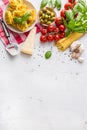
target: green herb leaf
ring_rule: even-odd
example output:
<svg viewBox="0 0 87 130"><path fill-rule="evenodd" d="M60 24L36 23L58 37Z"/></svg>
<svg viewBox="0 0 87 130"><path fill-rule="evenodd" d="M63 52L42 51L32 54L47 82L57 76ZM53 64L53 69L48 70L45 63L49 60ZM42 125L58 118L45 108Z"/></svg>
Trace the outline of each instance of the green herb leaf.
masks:
<svg viewBox="0 0 87 130"><path fill-rule="evenodd" d="M66 19L69 20L73 20L74 19L74 15L72 10L70 9L65 12L66 16Z"/></svg>
<svg viewBox="0 0 87 130"><path fill-rule="evenodd" d="M14 17L14 22L18 24L22 22L22 18L20 18L16 17L15 19Z"/></svg>
<svg viewBox="0 0 87 130"><path fill-rule="evenodd" d="M80 3L78 3L74 6L73 11L75 15L80 12L80 13L84 13L85 9L83 5Z"/></svg>
<svg viewBox="0 0 87 130"><path fill-rule="evenodd" d="M78 2L84 6L86 6L86 0L78 0Z"/></svg>
<svg viewBox="0 0 87 130"><path fill-rule="evenodd" d="M68 28L65 33L65 37L67 37L71 32L70 28L69 30Z"/></svg>
<svg viewBox="0 0 87 130"><path fill-rule="evenodd" d="M46 6L48 2L48 0L42 0L40 6L40 8L42 8Z"/></svg>
<svg viewBox="0 0 87 130"><path fill-rule="evenodd" d="M51 57L52 53L51 51L47 51L45 54L45 58L48 59Z"/></svg>
<svg viewBox="0 0 87 130"><path fill-rule="evenodd" d="M23 15L23 16L19 18L19 17L14 18L14 22L17 24L21 24L19 23L24 24L25 24L30 15L30 12L27 12L27 13Z"/></svg>
<svg viewBox="0 0 87 130"><path fill-rule="evenodd" d="M61 0L56 0L56 7L59 11L60 10L62 5Z"/></svg>
<svg viewBox="0 0 87 130"><path fill-rule="evenodd" d="M28 12L22 16L22 20L25 21L29 18L30 14L30 12Z"/></svg>
<svg viewBox="0 0 87 130"><path fill-rule="evenodd" d="M82 26L75 28L72 30L80 33L84 33L85 32L85 28Z"/></svg>
<svg viewBox="0 0 87 130"><path fill-rule="evenodd" d="M49 0L49 5L50 7L55 8L56 6L56 0Z"/></svg>

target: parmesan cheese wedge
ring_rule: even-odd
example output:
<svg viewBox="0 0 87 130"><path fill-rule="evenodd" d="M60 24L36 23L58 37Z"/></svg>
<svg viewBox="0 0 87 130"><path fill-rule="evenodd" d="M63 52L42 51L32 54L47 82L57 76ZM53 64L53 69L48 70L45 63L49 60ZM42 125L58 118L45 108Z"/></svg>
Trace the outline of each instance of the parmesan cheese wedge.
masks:
<svg viewBox="0 0 87 130"><path fill-rule="evenodd" d="M34 45L36 32L36 27L34 27L30 32L28 36L20 50L22 53L28 54L32 55L34 50Z"/></svg>

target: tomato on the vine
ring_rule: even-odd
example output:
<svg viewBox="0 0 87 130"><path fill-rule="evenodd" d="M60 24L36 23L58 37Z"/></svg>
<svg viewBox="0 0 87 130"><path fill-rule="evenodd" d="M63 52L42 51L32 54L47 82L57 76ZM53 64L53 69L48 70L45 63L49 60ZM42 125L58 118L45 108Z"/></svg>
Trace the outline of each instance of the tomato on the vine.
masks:
<svg viewBox="0 0 87 130"><path fill-rule="evenodd" d="M59 33L58 35L57 33L54 37L55 42L56 41L59 41L60 39Z"/></svg>
<svg viewBox="0 0 87 130"><path fill-rule="evenodd" d="M64 38L65 36L65 32L63 32L60 34L60 38Z"/></svg>
<svg viewBox="0 0 87 130"><path fill-rule="evenodd" d="M61 17L57 17L55 21L55 23L57 27L61 24L63 23L62 18Z"/></svg>
<svg viewBox="0 0 87 130"><path fill-rule="evenodd" d="M62 9L60 12L60 16L66 18L65 9Z"/></svg>
<svg viewBox="0 0 87 130"><path fill-rule="evenodd" d="M67 1L73 4L73 3L77 1L75 0L69 0Z"/></svg>
<svg viewBox="0 0 87 130"><path fill-rule="evenodd" d="M72 9L72 4L69 2L65 4L64 7L66 10Z"/></svg>
<svg viewBox="0 0 87 130"><path fill-rule="evenodd" d="M54 29L54 33L58 33L59 32L59 28L55 27Z"/></svg>
<svg viewBox="0 0 87 130"><path fill-rule="evenodd" d="M40 41L44 43L47 41L46 35L41 35L40 37Z"/></svg>
<svg viewBox="0 0 87 130"><path fill-rule="evenodd" d="M54 36L52 34L48 34L47 36L47 40L50 42L54 40Z"/></svg>
<svg viewBox="0 0 87 130"><path fill-rule="evenodd" d="M49 32L53 32L54 30L54 26L53 25L49 25L47 28L48 33Z"/></svg>
<svg viewBox="0 0 87 130"><path fill-rule="evenodd" d="M43 35L47 34L47 29L43 28L42 27L41 32Z"/></svg>
<svg viewBox="0 0 87 130"><path fill-rule="evenodd" d="M59 30L62 32L64 32L66 28L65 27L62 23L59 27Z"/></svg>

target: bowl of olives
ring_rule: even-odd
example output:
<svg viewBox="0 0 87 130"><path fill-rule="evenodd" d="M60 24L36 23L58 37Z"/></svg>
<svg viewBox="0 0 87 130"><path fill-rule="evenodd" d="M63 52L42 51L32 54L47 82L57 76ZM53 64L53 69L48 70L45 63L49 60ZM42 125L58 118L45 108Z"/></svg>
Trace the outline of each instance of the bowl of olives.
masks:
<svg viewBox="0 0 87 130"><path fill-rule="evenodd" d="M43 8L39 11L38 16L39 21L42 25L47 26L53 24L56 18L56 13L52 8L48 7L45 7Z"/></svg>

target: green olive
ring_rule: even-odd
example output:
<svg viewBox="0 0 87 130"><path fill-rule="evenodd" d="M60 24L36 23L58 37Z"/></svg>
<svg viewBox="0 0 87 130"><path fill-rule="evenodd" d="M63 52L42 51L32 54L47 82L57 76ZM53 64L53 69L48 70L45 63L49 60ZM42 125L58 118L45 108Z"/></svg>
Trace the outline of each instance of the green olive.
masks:
<svg viewBox="0 0 87 130"><path fill-rule="evenodd" d="M45 18L45 14L43 12L42 16L43 20Z"/></svg>
<svg viewBox="0 0 87 130"><path fill-rule="evenodd" d="M50 15L52 13L48 10L47 9L47 14Z"/></svg>
<svg viewBox="0 0 87 130"><path fill-rule="evenodd" d="M42 16L43 12L41 10L39 13L39 16Z"/></svg>
<svg viewBox="0 0 87 130"><path fill-rule="evenodd" d="M47 25L50 25L51 23L51 21L49 21L48 20Z"/></svg>
<svg viewBox="0 0 87 130"><path fill-rule="evenodd" d="M46 19L44 19L44 23L47 23L49 21Z"/></svg>
<svg viewBox="0 0 87 130"><path fill-rule="evenodd" d="M48 9L44 8L42 10L45 14L47 10Z"/></svg>
<svg viewBox="0 0 87 130"><path fill-rule="evenodd" d="M50 14L48 17L48 20L52 19L51 18Z"/></svg>
<svg viewBox="0 0 87 130"><path fill-rule="evenodd" d="M55 13L53 12L51 12L51 16L55 16Z"/></svg>
<svg viewBox="0 0 87 130"><path fill-rule="evenodd" d="M51 21L54 21L56 18L55 17L51 17Z"/></svg>
<svg viewBox="0 0 87 130"><path fill-rule="evenodd" d="M48 15L47 14L43 17L47 19L48 19Z"/></svg>
<svg viewBox="0 0 87 130"><path fill-rule="evenodd" d="M42 23L44 23L44 20L42 19L39 21Z"/></svg>

